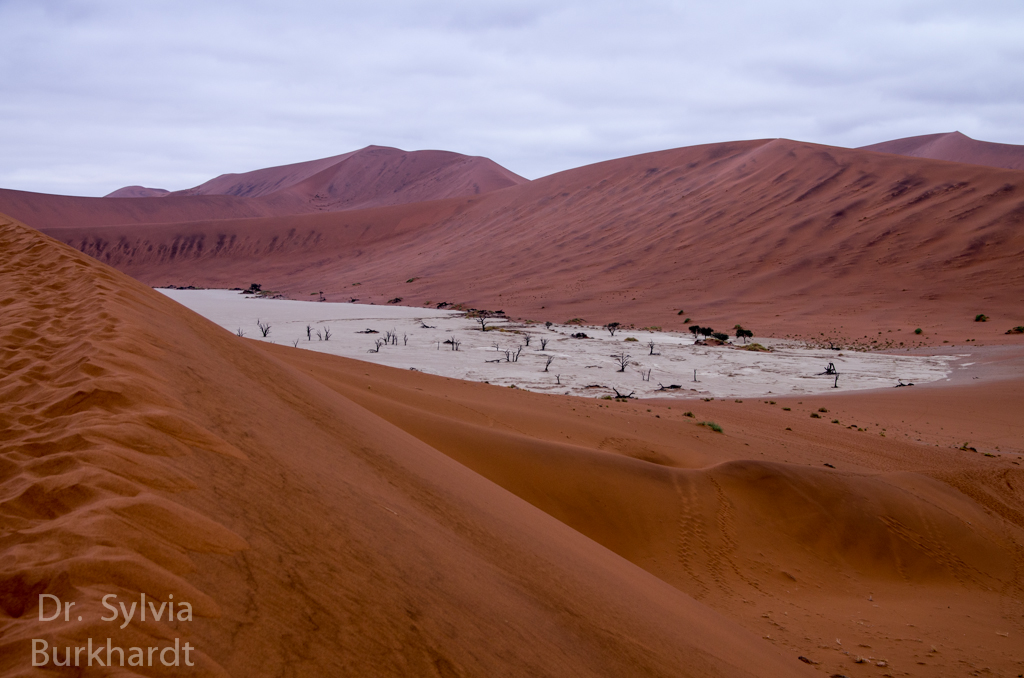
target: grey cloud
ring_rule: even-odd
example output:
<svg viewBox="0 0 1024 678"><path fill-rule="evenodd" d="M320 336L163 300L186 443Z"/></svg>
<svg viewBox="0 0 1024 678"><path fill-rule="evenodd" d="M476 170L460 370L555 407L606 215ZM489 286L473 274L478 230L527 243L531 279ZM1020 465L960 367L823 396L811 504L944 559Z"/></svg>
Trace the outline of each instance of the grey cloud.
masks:
<svg viewBox="0 0 1024 678"><path fill-rule="evenodd" d="M539 2L399 1L386 4L315 2L129 2L125 0L54 2L0 1L0 23L17 27L0 58L0 146L4 151L0 187L99 195L131 182L180 189L218 174L332 155L371 144L444 149L487 156L530 178L589 162L687 144L781 136L850 147L902 136L958 129L976 138L1024 144L1022 109L1024 9L1017 3L869 2L835 8L816 2Z"/></svg>

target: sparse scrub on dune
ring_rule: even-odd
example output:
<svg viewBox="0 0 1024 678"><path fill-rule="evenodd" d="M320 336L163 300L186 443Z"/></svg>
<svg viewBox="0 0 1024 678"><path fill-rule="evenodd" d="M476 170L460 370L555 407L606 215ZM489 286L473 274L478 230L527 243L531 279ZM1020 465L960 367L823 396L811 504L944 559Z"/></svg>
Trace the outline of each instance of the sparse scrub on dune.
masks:
<svg viewBox="0 0 1024 678"><path fill-rule="evenodd" d="M1005 334L1024 334L1024 326L1016 326L1005 332Z"/></svg>
<svg viewBox="0 0 1024 678"><path fill-rule="evenodd" d="M977 314L975 317L974 321L977 322L985 322L989 319L987 315L983 314Z"/></svg>
<svg viewBox="0 0 1024 678"><path fill-rule="evenodd" d="M711 421L702 421L697 423L698 425L706 427L717 433L722 433L723 431L722 427L716 423Z"/></svg>

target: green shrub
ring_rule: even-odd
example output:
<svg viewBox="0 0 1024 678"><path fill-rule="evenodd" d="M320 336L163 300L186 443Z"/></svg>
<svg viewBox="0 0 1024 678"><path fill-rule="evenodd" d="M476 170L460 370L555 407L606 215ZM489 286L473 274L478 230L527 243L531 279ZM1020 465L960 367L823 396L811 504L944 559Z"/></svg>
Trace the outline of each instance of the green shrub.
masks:
<svg viewBox="0 0 1024 678"><path fill-rule="evenodd" d="M1005 334L1024 334L1024 326L1017 326L1009 330L1007 330Z"/></svg>
<svg viewBox="0 0 1024 678"><path fill-rule="evenodd" d="M923 332L922 328L917 328L914 330L914 334L919 335L921 335Z"/></svg>
<svg viewBox="0 0 1024 678"><path fill-rule="evenodd" d="M820 414L816 413L811 413L810 416L812 418L816 418L820 419L821 418Z"/></svg>
<svg viewBox="0 0 1024 678"><path fill-rule="evenodd" d="M984 314L977 314L975 318L975 322L985 322L990 318Z"/></svg>
<svg viewBox="0 0 1024 678"><path fill-rule="evenodd" d="M721 426L714 422L708 421L698 422L698 425L707 427L715 432L719 433L723 432Z"/></svg>
<svg viewBox="0 0 1024 678"><path fill-rule="evenodd" d="M638 342L638 339L634 337L627 337L627 338L623 340L626 342Z"/></svg>
<svg viewBox="0 0 1024 678"><path fill-rule="evenodd" d="M818 409L818 412L825 413L827 413L829 409L822 407Z"/></svg>
<svg viewBox="0 0 1024 678"><path fill-rule="evenodd" d="M695 416L692 411L688 411L683 413L683 416L691 418L695 418L693 417Z"/></svg>

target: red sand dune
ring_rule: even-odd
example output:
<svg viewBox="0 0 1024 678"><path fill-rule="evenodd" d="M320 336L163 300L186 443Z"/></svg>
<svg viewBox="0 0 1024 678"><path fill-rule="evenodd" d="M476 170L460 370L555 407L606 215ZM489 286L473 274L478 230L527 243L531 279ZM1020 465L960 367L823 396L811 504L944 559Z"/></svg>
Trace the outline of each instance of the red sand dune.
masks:
<svg viewBox="0 0 1024 678"><path fill-rule="evenodd" d="M747 326L760 333L908 346L974 339L982 343L1019 342L1020 337L1003 335L1008 328L1023 324L1024 286L1024 176L1019 172L778 140L723 143L658 152L591 165L479 196L343 212L224 220L218 217L173 224L54 229L52 219L41 224L45 232L147 283L231 287L257 282L299 299L322 289L330 299L383 303L399 296L407 306L449 302L504 311L524 319L562 321L579 317L593 323L620 322L682 330L686 319L718 327ZM74 206L65 206L66 222L75 224ZM989 323L972 322L979 312L990 317Z"/></svg>
<svg viewBox="0 0 1024 678"><path fill-rule="evenodd" d="M103 197L110 198L135 198L164 197L170 193L166 189L152 188L135 185L121 188Z"/></svg>
<svg viewBox="0 0 1024 678"><path fill-rule="evenodd" d="M721 676L1018 674L1024 667L1024 421L1019 417L1024 359L1015 348L996 349L949 385L781 401L626 403L542 395L399 370L238 338L103 264L6 219L0 227L0 483L5 532L0 570L0 675L28 675L31 637L67 645L100 634L122 644L151 644L179 635L200 650L201 675ZM193 622L132 624L120 631L97 619L101 594L139 595L194 602ZM86 621L44 625L35 619L35 597L43 591L74 601ZM723 434L697 425L704 419L722 424Z"/></svg>
<svg viewBox="0 0 1024 678"><path fill-rule="evenodd" d="M959 132L953 132L904 138L861 147L862 150L906 156L980 165L1007 169L1024 170L1024 146L981 141L973 139Z"/></svg>
<svg viewBox="0 0 1024 678"><path fill-rule="evenodd" d="M64 647L110 637L115 646L166 646L175 637L197 649L189 675L458 676L775 676L814 675L788 648L781 649L490 481L312 376L303 356L282 354L231 335L145 286L16 222L1 219L0 232L0 505L4 526L0 571L0 676L37 675L30 662L33 637ZM193 621L131 623L123 630L99 619L103 594L136 601L143 592L152 599L192 602ZM73 603L81 621L39 622L35 605L43 592ZM975 541L996 554L980 576L1000 578L1003 553L987 536ZM480 390L500 410L506 390ZM332 359L325 366L362 369L358 363ZM532 405L541 413L548 401L540 398ZM439 393L454 384L437 378Z"/></svg>

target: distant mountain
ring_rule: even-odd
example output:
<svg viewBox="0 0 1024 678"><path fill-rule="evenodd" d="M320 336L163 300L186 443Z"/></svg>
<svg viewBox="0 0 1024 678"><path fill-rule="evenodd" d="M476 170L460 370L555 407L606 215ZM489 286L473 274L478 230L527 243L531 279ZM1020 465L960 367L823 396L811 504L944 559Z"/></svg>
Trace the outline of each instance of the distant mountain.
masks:
<svg viewBox="0 0 1024 678"><path fill-rule="evenodd" d="M110 198L138 198L163 197L169 194L168 190L157 188L150 188L136 185L124 187L108 194L103 197Z"/></svg>
<svg viewBox="0 0 1024 678"><path fill-rule="evenodd" d="M123 187L103 198L60 196L0 189L0 211L42 230L53 228L91 228L100 226L187 222L199 220L282 216L388 206L478 195L525 183L529 181L486 158L435 150L409 152L393 148L370 146L360 150L328 158L234 174L225 174L190 189L171 192L137 186Z"/></svg>
<svg viewBox="0 0 1024 678"><path fill-rule="evenodd" d="M959 132L951 132L898 139L861 147L860 150L888 153L898 155L979 165L1008 169L1024 170L1024 146L981 141L973 139Z"/></svg>
<svg viewBox="0 0 1024 678"><path fill-rule="evenodd" d="M650 153L577 168L478 196L367 208L226 220L213 215L145 226L47 229L48 234L147 283L226 287L257 281L296 299L322 289L328 298L383 303L398 297L411 306L448 301L472 308L501 309L516 317L554 321L572 318L686 330L688 317L713 327L729 327L738 322L775 334L839 332L862 339L892 329L883 339L908 344L918 336L907 333L923 324L932 338L942 328L961 340L977 328L972 319L981 311L1017 326L1024 272L1018 264L1024 254L1024 172L775 139L721 143ZM111 202L152 204L167 201L258 201L310 194L327 205L348 195L382 203L390 190L419 191L431 187L430 181L404 182L399 173L423 177L407 154L385 150L347 159L284 190L256 198L202 195ZM434 196L460 185L451 181L437 185Z"/></svg>

